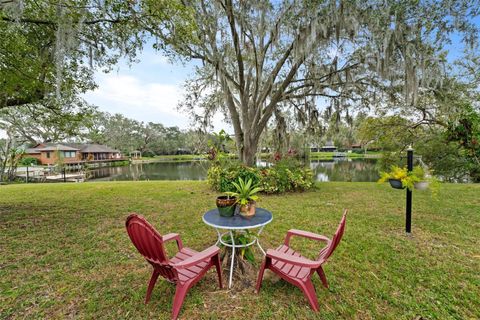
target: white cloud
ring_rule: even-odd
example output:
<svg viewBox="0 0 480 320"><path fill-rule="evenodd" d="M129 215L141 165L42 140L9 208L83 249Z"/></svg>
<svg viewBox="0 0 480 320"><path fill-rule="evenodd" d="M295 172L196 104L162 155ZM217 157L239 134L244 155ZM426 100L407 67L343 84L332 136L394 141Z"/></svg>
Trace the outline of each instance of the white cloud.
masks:
<svg viewBox="0 0 480 320"><path fill-rule="evenodd" d="M170 64L168 58L147 47L139 56L139 62L130 66L125 62L119 63L117 72L105 73L97 72L95 78L98 88L84 95L86 101L99 107L100 110L112 113L120 113L127 117L145 122L149 121L160 123L167 126L177 126L183 129L191 128L191 122L187 114L177 110L177 106L183 97L183 83L193 71L195 63L191 62L184 65ZM215 132L224 129L228 132L233 132L230 126L225 123L221 114L215 114L212 120Z"/></svg>
<svg viewBox="0 0 480 320"><path fill-rule="evenodd" d="M159 122L169 126L177 125L184 128L188 123L187 116L180 114L177 110L178 103L182 97L182 88L177 85L172 85L156 83L145 83L135 76L116 74L103 74L97 76L97 82L99 87L95 90L86 94L84 97L88 102L98 106L100 110L112 113L120 113L130 118L145 121Z"/></svg>
<svg viewBox="0 0 480 320"><path fill-rule="evenodd" d="M167 84L145 81L136 76L110 73L111 74L102 74L98 73L96 77L98 88L84 95L86 101L99 107L99 109L113 114L118 113L130 118L146 122L154 122L161 123L167 126L177 126L183 129L187 129L191 126L190 120L187 115L177 110L177 106L183 97L183 87L179 84ZM215 132L224 129L228 132L233 132L232 128L224 121L223 115L217 113L212 120Z"/></svg>

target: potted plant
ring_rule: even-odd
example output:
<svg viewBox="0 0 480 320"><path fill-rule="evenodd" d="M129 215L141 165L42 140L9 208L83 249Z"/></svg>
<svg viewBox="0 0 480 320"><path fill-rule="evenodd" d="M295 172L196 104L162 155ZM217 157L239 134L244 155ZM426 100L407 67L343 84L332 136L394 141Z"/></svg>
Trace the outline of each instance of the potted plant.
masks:
<svg viewBox="0 0 480 320"><path fill-rule="evenodd" d="M235 187L236 191L232 192L226 192L227 195L236 197L236 202L240 207L240 215L247 218L251 218L255 215L256 203L258 199L257 193L262 190L257 185L253 185L251 178L246 183L241 177L238 179L238 183L232 182L233 186Z"/></svg>
<svg viewBox="0 0 480 320"><path fill-rule="evenodd" d="M413 184L414 188L418 190L425 190L430 189L432 195L435 199L437 196L439 187L439 183L438 179L420 166L415 166L412 171L409 175L411 180L410 185L410 189Z"/></svg>
<svg viewBox="0 0 480 320"><path fill-rule="evenodd" d="M404 181L405 183L408 176L408 172L406 168L401 168L397 166L392 166L390 172L383 172L381 173L381 177L378 182L384 182L388 181L392 187L393 188L399 189L403 189L405 188Z"/></svg>
<svg viewBox="0 0 480 320"><path fill-rule="evenodd" d="M415 189L420 190L424 190L428 189L429 185L429 181L425 181L427 180L423 181L420 181L415 183L414 185Z"/></svg>
<svg viewBox="0 0 480 320"><path fill-rule="evenodd" d="M216 200L216 205L218 209L220 215L226 217L232 217L234 214L237 200L236 197L227 195L222 195L224 196L218 196Z"/></svg>
<svg viewBox="0 0 480 320"><path fill-rule="evenodd" d="M418 190L424 190L428 189L429 185L429 181L426 176L425 171L421 166L415 166L412 171L410 175L414 188Z"/></svg>

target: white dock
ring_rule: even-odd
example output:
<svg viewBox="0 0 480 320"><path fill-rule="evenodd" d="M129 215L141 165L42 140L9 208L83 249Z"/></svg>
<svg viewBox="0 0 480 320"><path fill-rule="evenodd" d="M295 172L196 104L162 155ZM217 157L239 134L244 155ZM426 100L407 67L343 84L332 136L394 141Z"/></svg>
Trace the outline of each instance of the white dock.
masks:
<svg viewBox="0 0 480 320"><path fill-rule="evenodd" d="M52 173L50 170L42 168L35 168L33 171L30 167L27 174L27 170L23 170L17 171L16 177L25 179L26 182L34 181L41 182L85 182L85 173L81 172L67 173L65 175L62 173Z"/></svg>

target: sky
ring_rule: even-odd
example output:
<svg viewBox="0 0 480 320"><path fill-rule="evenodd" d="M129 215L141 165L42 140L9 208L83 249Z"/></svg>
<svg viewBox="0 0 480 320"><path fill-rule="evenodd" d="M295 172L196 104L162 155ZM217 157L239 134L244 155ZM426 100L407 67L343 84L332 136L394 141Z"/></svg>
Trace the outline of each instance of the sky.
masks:
<svg viewBox="0 0 480 320"><path fill-rule="evenodd" d="M98 86L96 90L86 93L83 97L88 103L98 106L99 110L111 113L119 113L125 116L139 121L160 123L166 126L177 126L182 129L187 129L191 127L191 122L186 113L177 110L177 105L183 98L184 91L183 84L188 77L194 73L195 62L190 62L183 65L179 63L171 64L167 58L147 45L138 57L139 62L129 66L127 62L123 60L111 73L95 72L95 80ZM218 114L213 119L214 131L223 129L231 131L229 126L224 123L222 115Z"/></svg>

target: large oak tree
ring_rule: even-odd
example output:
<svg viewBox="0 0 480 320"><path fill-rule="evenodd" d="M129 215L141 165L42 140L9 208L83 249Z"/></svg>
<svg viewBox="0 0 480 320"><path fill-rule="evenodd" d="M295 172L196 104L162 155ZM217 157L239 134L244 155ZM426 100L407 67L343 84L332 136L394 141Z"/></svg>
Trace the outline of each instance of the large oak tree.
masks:
<svg viewBox="0 0 480 320"><path fill-rule="evenodd" d="M173 55L201 61L202 66L197 68L196 77L187 83L188 93L183 105L199 121L209 117L217 110L223 110L234 129L239 159L249 165L254 164L260 136L273 116L281 117L281 111L291 107L299 120L313 124L318 117L318 103L333 111L362 105L387 107L391 104L415 105L420 93L440 86L446 60L442 54L443 46L454 32L459 32L472 47L477 41L478 29L470 19L478 15L478 1L297 1L289 0L279 1L185 0L184 4L197 20L193 38L176 37L175 24L156 28L155 19L147 19L148 30L160 40L160 47ZM146 0L149 10L155 11L158 2Z"/></svg>

